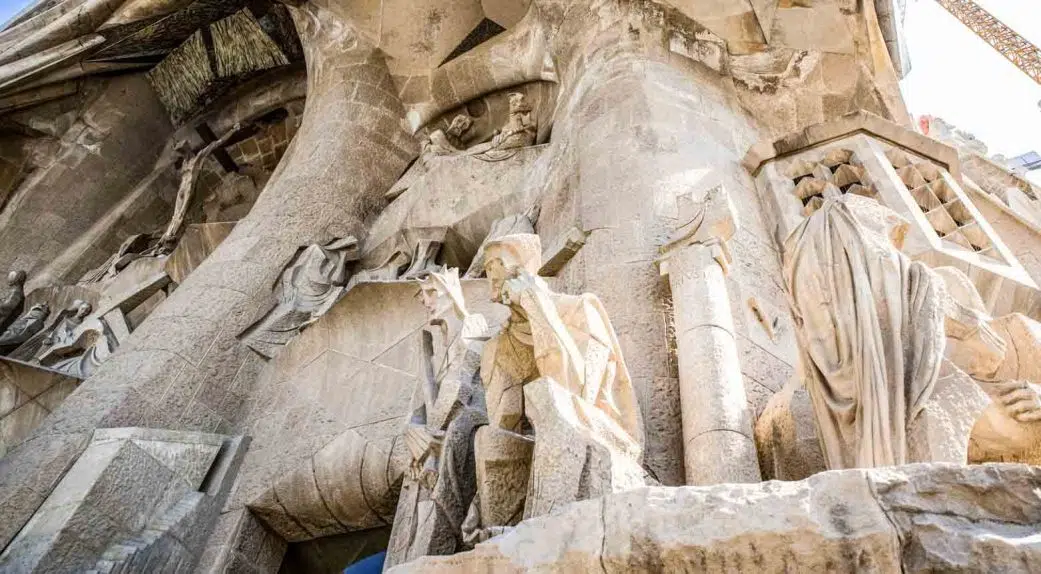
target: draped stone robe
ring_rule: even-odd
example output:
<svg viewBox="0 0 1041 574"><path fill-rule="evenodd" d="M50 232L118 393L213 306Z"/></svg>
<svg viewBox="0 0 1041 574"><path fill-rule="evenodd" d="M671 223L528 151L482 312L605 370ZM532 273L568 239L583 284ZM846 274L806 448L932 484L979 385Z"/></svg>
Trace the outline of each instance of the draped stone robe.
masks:
<svg viewBox="0 0 1041 574"><path fill-rule="evenodd" d="M784 274L823 451L830 469L889 466L907 463L907 429L930 396L936 382L945 344L942 305L943 293L939 278L923 264L910 261L884 236L859 223L844 198L829 200L794 231L785 243Z"/></svg>

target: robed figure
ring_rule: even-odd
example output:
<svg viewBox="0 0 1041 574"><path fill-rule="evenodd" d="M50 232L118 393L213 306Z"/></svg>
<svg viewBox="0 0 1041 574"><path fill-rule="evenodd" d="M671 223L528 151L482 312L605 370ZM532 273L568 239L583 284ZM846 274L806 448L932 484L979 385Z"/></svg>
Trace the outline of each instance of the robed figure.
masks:
<svg viewBox="0 0 1041 574"><path fill-rule="evenodd" d="M829 469L868 468L907 463L907 429L932 394L944 353L943 287L932 270L902 254L892 240L904 234L881 232L860 223L849 206L865 199L847 196L827 200L785 240L784 275L822 446Z"/></svg>

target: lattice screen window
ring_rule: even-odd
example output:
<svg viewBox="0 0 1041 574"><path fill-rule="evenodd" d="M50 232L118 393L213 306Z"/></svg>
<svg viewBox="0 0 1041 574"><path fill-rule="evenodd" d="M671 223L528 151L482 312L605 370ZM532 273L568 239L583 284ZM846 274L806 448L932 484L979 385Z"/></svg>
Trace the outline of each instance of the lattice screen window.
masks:
<svg viewBox="0 0 1041 574"><path fill-rule="evenodd" d="M803 214L808 215L817 210L826 198L837 197L842 194L851 193L877 199L877 190L869 182L864 168L852 150L844 149L832 149L815 161L804 159L797 160L788 167L786 175L793 181L795 194L803 204Z"/></svg>
<svg viewBox="0 0 1041 574"><path fill-rule="evenodd" d="M992 239L965 205L965 200L952 187L943 170L931 162L914 157L893 147L885 155L935 232L944 241L944 247L969 250L999 262L1006 263L995 247Z"/></svg>

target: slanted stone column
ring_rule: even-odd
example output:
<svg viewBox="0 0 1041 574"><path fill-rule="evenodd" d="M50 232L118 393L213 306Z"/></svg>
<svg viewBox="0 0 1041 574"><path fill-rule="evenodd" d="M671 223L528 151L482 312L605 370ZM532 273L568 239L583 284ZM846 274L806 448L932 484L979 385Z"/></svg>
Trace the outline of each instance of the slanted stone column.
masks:
<svg viewBox="0 0 1041 574"><path fill-rule="evenodd" d="M405 115L381 52L358 34L342 13L347 0L334 0L318 6L309 2L291 8L305 51L308 71L308 98L301 127L275 173L248 216L241 221L218 249L145 321L124 346L69 398L31 438L8 454L0 468L0 548L23 526L89 441L92 431L98 427L132 426L205 431L228 430L262 363L235 338L253 321L269 295L275 279L301 246L351 234L363 239L363 221L383 205L382 196L418 152L416 141L402 128Z"/></svg>
<svg viewBox="0 0 1041 574"><path fill-rule="evenodd" d="M761 478L752 429L752 417L747 403L726 280L730 258L726 243L736 232L735 210L724 189L719 187L709 191L703 200L695 204L688 196L680 199L681 220L684 224L664 248L660 266L662 274L668 276L672 294L679 377L685 471L688 485L759 482Z"/></svg>

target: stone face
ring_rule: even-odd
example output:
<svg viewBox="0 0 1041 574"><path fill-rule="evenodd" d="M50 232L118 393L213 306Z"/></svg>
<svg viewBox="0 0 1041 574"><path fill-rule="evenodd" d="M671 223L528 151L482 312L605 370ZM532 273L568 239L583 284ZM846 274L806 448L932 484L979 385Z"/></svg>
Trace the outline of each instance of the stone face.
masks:
<svg viewBox="0 0 1041 574"><path fill-rule="evenodd" d="M1019 465L964 466L929 464L886 469L827 472L799 482L770 482L753 485L719 485L711 487L645 488L576 504L557 514L526 522L511 532L453 557L425 558L391 572L559 572L572 571L643 572L694 570L712 572L752 569L759 572L812 571L832 570L870 572L954 570L1028 572L1039 549L1032 531L1041 520L1041 502L1035 490L1041 477L1036 469Z"/></svg>

